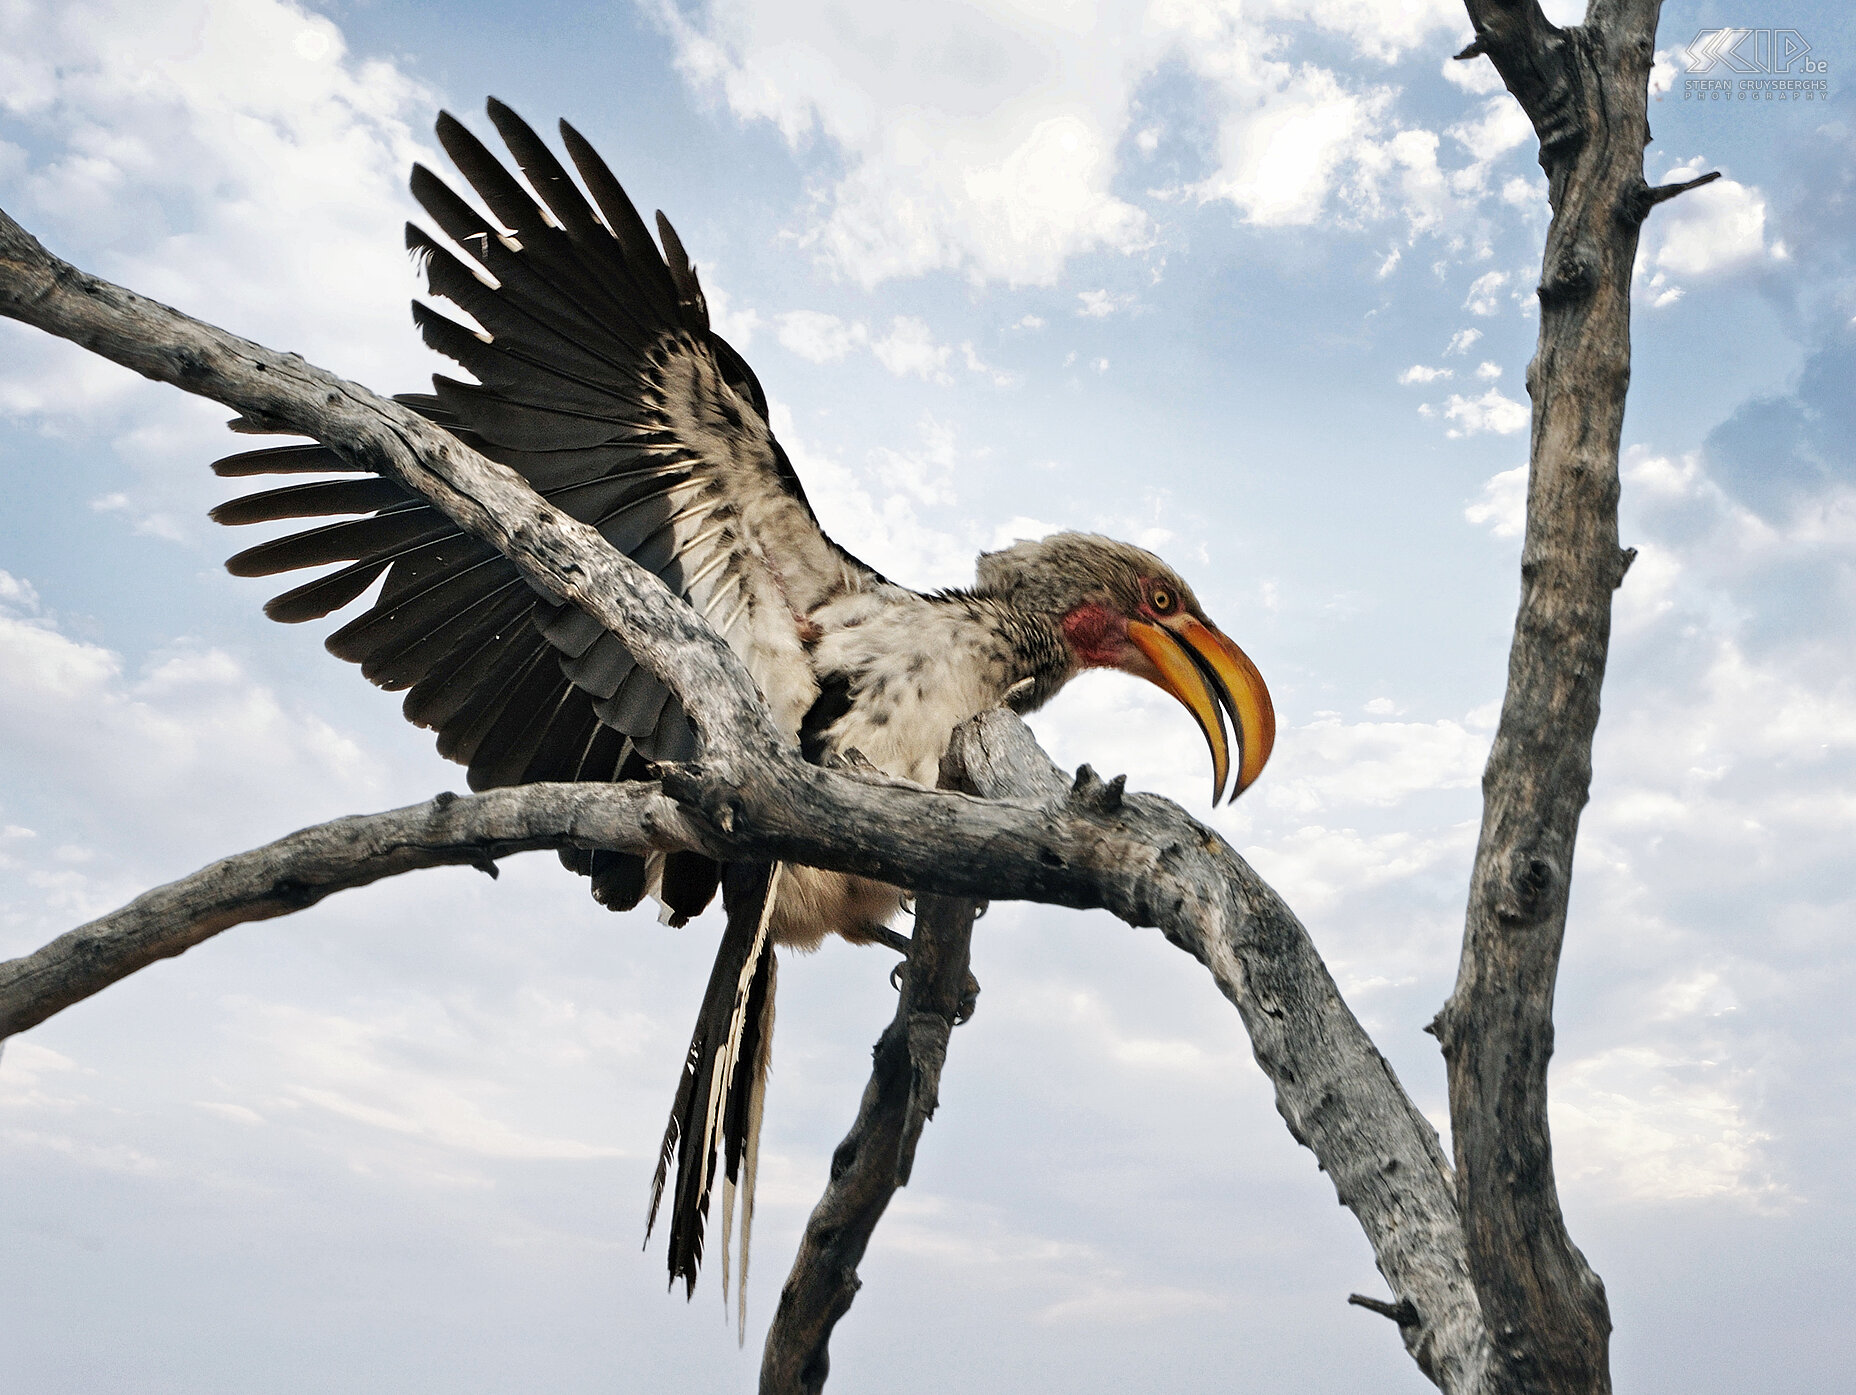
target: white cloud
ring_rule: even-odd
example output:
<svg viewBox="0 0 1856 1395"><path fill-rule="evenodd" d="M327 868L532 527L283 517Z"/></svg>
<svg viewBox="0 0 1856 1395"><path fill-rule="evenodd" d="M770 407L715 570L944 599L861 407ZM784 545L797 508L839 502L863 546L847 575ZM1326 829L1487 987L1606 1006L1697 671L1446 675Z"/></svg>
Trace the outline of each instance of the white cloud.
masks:
<svg viewBox="0 0 1856 1395"><path fill-rule="evenodd" d="M1470 398L1455 393L1450 396L1444 408L1444 416L1454 424L1446 434L1453 438L1484 433L1508 435L1525 429L1529 423L1528 408L1492 387L1479 397Z"/></svg>
<svg viewBox="0 0 1856 1395"><path fill-rule="evenodd" d="M1440 163L1438 133L1402 124L1393 113L1398 88L1357 80L1343 81L1324 67L1280 60L1282 21L1307 14L1318 26L1351 36L1360 52L1393 53L1438 27L1461 28L1462 18L1440 5L1347 7L1274 5L1263 11L1179 2L1165 11L1176 18L1186 62L1221 92L1225 105L1218 142L1219 170L1194 188L1200 197L1230 200L1253 224L1300 227L1322 217L1351 222L1397 216L1415 233L1432 231L1468 212L1484 192L1490 164L1518 143L1511 116L1490 104L1482 122L1453 129L1472 156L1469 166L1446 170ZM1379 273L1387 275L1397 259L1388 256Z"/></svg>
<svg viewBox="0 0 1856 1395"><path fill-rule="evenodd" d="M1482 330L1475 328L1465 328L1454 333L1444 351L1445 355L1464 354L1483 337Z"/></svg>
<svg viewBox="0 0 1856 1395"><path fill-rule="evenodd" d="M1007 371L994 368L981 358L971 341L963 341L960 348L964 363L969 371L988 378L996 387L1009 388L1017 386L1020 381L1019 376Z"/></svg>
<svg viewBox="0 0 1856 1395"><path fill-rule="evenodd" d="M1524 177L1511 177L1503 182L1500 197L1505 204L1518 209L1532 211L1545 211L1547 207L1546 197L1547 191L1544 179L1531 179Z"/></svg>
<svg viewBox="0 0 1856 1395"><path fill-rule="evenodd" d="M1447 860L1458 860L1474 841L1474 829L1468 826L1435 832L1364 833L1356 829L1307 824L1263 844L1244 848L1244 855L1304 917L1327 914L1347 899L1420 877Z"/></svg>
<svg viewBox="0 0 1856 1395"><path fill-rule="evenodd" d="M916 376L931 381L945 383L950 381L945 369L952 349L935 341L928 325L916 317L898 316L892 322L890 333L882 339L872 341L871 349L883 367L897 376Z"/></svg>
<svg viewBox="0 0 1856 1395"><path fill-rule="evenodd" d="M1223 124L1218 143L1219 170L1195 189L1202 199L1223 199L1236 205L1248 221L1263 226L1296 226L1310 224L1325 211L1349 160L1367 147L1371 135L1379 130L1390 102L1390 93L1383 89L1362 95L1345 89L1325 70L1307 68L1278 78L1279 85L1259 114L1236 105Z"/></svg>
<svg viewBox="0 0 1856 1395"><path fill-rule="evenodd" d="M1079 302L1078 315L1089 318L1105 318L1133 303L1133 296L1111 294L1106 290L1097 289L1079 292L1077 298Z"/></svg>
<svg viewBox="0 0 1856 1395"><path fill-rule="evenodd" d="M1439 71L1452 85L1475 95L1489 95L1506 91L1503 81L1491 61L1482 57L1468 60L1445 59Z"/></svg>
<svg viewBox="0 0 1856 1395"><path fill-rule="evenodd" d="M1691 494L1702 478L1700 459L1694 452L1677 459L1655 453L1641 446L1632 446L1623 453L1620 470L1622 476L1631 489L1667 499L1681 499Z"/></svg>
<svg viewBox="0 0 1856 1395"><path fill-rule="evenodd" d="M848 465L837 455L819 447L807 433L802 433L789 408L775 400L770 424L805 483L822 526L830 535L851 544L856 554L885 574L913 586L928 588L972 583L974 549L966 540L921 522L909 492L899 492L884 478L884 469L898 469L901 453L889 452L866 469ZM935 442L925 440L926 453L932 453Z"/></svg>
<svg viewBox="0 0 1856 1395"><path fill-rule="evenodd" d="M390 64L353 59L330 21L279 0L182 0L151 6L119 0L76 0L60 5L19 4L0 9L0 108L35 144L33 160L10 186L8 209L62 255L135 290L385 389L416 383L437 361L406 327L405 304L419 283L400 246L399 225L415 211L404 185L410 162L436 158L413 134L433 97ZM72 345L10 323L0 329L0 412L47 434L105 442L140 478L106 492L136 533L177 541L200 538L211 482L197 466L227 451L223 409L154 385Z"/></svg>
<svg viewBox="0 0 1856 1395"><path fill-rule="evenodd" d="M1675 591L1683 569L1675 553L1670 549L1655 543L1643 542L1637 546L1635 559L1614 600L1614 633L1630 633L1648 626L1671 611L1676 603Z"/></svg>
<svg viewBox="0 0 1856 1395"><path fill-rule="evenodd" d="M868 329L862 322L848 323L831 313L809 310L785 312L776 318L776 336L781 346L814 364L841 361L852 349L868 343Z"/></svg>
<svg viewBox="0 0 1856 1395"><path fill-rule="evenodd" d="M1460 123L1449 128L1448 134L1480 161L1490 161L1529 140L1534 134L1532 125L1518 103L1504 91L1485 104L1479 119Z"/></svg>
<svg viewBox="0 0 1856 1395"><path fill-rule="evenodd" d="M712 263L702 269L703 290L712 329L739 351L746 352L763 322L758 312L749 307L737 306L724 286L720 285L717 269Z"/></svg>
<svg viewBox="0 0 1856 1395"><path fill-rule="evenodd" d="M1490 361L1483 361L1476 369L1475 376L1479 379L1486 381L1493 381L1500 378L1503 372L1501 366Z"/></svg>
<svg viewBox="0 0 1856 1395"><path fill-rule="evenodd" d="M1500 291L1509 279L1507 272L1490 271L1477 278L1470 287L1463 306L1472 313L1481 316L1490 316L1498 313L1500 306Z"/></svg>
<svg viewBox="0 0 1856 1395"><path fill-rule="evenodd" d="M861 284L942 269L1015 284L1049 283L1068 256L1093 249L1136 251L1152 238L1146 215L1111 192L1115 145L1127 123L1133 83L1151 46L1142 42L1136 15L1046 12L1032 29L1021 16L976 8L950 12L893 7L865 10L853 27L826 3L774 6L719 0L693 13L665 4L658 12L676 44L678 67L697 89L717 95L741 118L770 121L794 146L817 132L843 150L848 164L807 237L830 263ZM1058 71L1066 73L1069 100L1054 105L1045 98ZM1125 52L1100 42L1104 28L1123 31L1129 42Z"/></svg>
<svg viewBox="0 0 1856 1395"><path fill-rule="evenodd" d="M1788 254L1783 242L1767 242L1767 200L1762 190L1724 177L1680 195L1655 209L1647 223L1636 270L1643 279L1641 291L1653 309L1663 309L1680 301L1687 289L1677 279L1723 275L1786 259ZM1705 171L1705 162L1698 160L1670 170L1662 182L1671 183L1695 178Z"/></svg>
<svg viewBox="0 0 1856 1395"><path fill-rule="evenodd" d="M1665 273L1657 272L1644 284L1651 309L1663 309L1678 302L1685 294L1685 288L1680 285L1671 283Z"/></svg>
<svg viewBox="0 0 1856 1395"><path fill-rule="evenodd" d="M1453 377L1453 371L1447 368L1438 368L1419 364L1415 364L1399 374L1397 380L1402 385L1418 385L1427 384L1442 379L1449 379Z"/></svg>
<svg viewBox="0 0 1856 1395"><path fill-rule="evenodd" d="M512 1117L521 1107L495 1082L479 1080L417 1060L418 1054L439 1055L473 1046L472 1038L494 1037L504 1062L530 1056L538 1070L585 1058L590 1043L607 1052L629 1046L634 1053L642 1027L588 1006L551 1000L535 989L524 992L523 1012L512 1022L491 1024L465 1004L447 1004L428 998L363 1017L308 1011L288 1004L238 1004L238 1029L250 1048L272 1056L277 1093L289 1104L311 1107L371 1130L407 1136L472 1158L581 1160L627 1156L610 1142L533 1133ZM275 1106L226 1104L262 1120ZM594 1116L587 1123L609 1132L611 1119Z"/></svg>
<svg viewBox="0 0 1856 1395"><path fill-rule="evenodd" d="M151 295L213 318L236 306L242 327L262 332L287 317L306 338L294 342L310 356L368 380L404 361L403 305L412 276L393 240L380 237L405 215L404 170L414 158L432 158L408 124L431 96L388 64L349 60L340 33L329 20L275 0L220 7L197 0L155 7L109 0L49 7L14 6L0 20L0 91L9 114L58 143L26 181L16 212L29 212L51 233L76 224L92 239L137 233L102 271ZM300 307L321 303L321 314L299 320Z"/></svg>
<svg viewBox="0 0 1856 1395"><path fill-rule="evenodd" d="M1485 737L1448 718L1432 723L1382 722L1347 723L1336 715L1321 715L1282 740L1285 751L1278 770L1274 758L1265 803L1299 819L1339 809L1363 809L1395 805L1421 791L1470 787L1479 776L1488 745Z"/></svg>
<svg viewBox="0 0 1856 1395"><path fill-rule="evenodd" d="M1681 66L1677 60L1677 55L1667 50L1658 50L1654 53L1652 70L1649 78L1648 93L1653 99L1666 93L1673 87L1675 78L1681 72Z"/></svg>
<svg viewBox="0 0 1856 1395"><path fill-rule="evenodd" d="M1704 1059L1685 1059L1656 1046L1628 1044L1555 1066L1551 1106L1555 1153L1563 1185L1595 1185L1610 1197L1655 1204L1694 1198L1732 1197L1771 1204L1784 1201L1784 1189L1773 1180L1763 1146L1771 1138L1748 1121L1747 1098L1757 1087L1749 1072Z"/></svg>
<svg viewBox="0 0 1856 1395"><path fill-rule="evenodd" d="M219 649L180 642L147 658L132 675L120 654L67 634L32 604L29 589L15 582L16 602L0 609L0 752L8 769L66 799L89 799L111 825L94 829L144 847L167 848L175 838L195 841L214 831L231 848L271 821L286 798L321 790L332 813L374 804L383 786L375 765L349 737L257 683L236 659ZM99 913L131 887L137 870L114 858L93 868L50 849L39 852L33 874L43 887L61 886L61 909L80 918ZM172 805L176 790L188 791L189 815L177 822Z"/></svg>
<svg viewBox="0 0 1856 1395"><path fill-rule="evenodd" d="M710 0L691 11L662 0L656 10L674 42L684 77L744 119L769 121L796 147L818 134L842 150L847 166L829 190L805 238L834 267L862 284L943 269L1013 284L1049 284L1067 258L1096 249L1132 254L1152 246L1156 233L1146 213L1114 193L1118 149L1125 140L1142 156L1157 150L1161 133L1150 121L1136 129L1135 92L1170 62L1181 61L1213 93L1218 113L1217 169L1188 192L1233 203L1249 221L1267 225L1306 225L1338 199L1353 217L1406 216L1415 228L1433 227L1454 198L1479 192L1479 171L1455 187L1437 167L1435 133L1400 129L1390 116L1393 87L1342 81L1331 69L1280 57L1287 36L1309 26L1378 64L1463 23L1461 13L1439 0L1393 7L1350 0L1240 7L1209 0L1036 9L983 3L951 12L892 7L863 11L852 26L825 0ZM1489 118L1476 158L1492 159L1509 128Z"/></svg>
<svg viewBox="0 0 1856 1395"><path fill-rule="evenodd" d="M1465 508L1464 517L1472 525L1489 527L1494 536L1504 538L1519 537L1524 530L1526 498L1529 469L1525 464L1492 476L1485 484L1481 497Z"/></svg>
<svg viewBox="0 0 1856 1395"><path fill-rule="evenodd" d="M926 505L946 505L955 501L952 483L960 459L952 427L928 417L920 425L922 444L916 451L902 452L885 447L873 453L873 462L879 478L891 493L905 494Z"/></svg>

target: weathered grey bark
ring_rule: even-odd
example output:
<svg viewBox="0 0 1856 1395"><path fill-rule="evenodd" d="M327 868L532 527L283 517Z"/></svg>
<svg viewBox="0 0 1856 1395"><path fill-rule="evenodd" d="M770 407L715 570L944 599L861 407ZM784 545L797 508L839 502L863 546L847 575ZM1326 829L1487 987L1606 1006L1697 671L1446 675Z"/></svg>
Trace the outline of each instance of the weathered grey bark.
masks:
<svg viewBox="0 0 1856 1395"><path fill-rule="evenodd" d="M1609 1391L1609 1316L1603 1285L1571 1241L1557 1201L1548 1128L1547 1069L1553 1045L1552 1013L1578 821L1590 788L1592 747L1607 656L1612 594L1632 559L1617 543L1618 451L1630 368L1629 297L1640 224L1655 203L1698 182L1653 192L1642 177L1642 150L1648 141L1647 92L1660 0L1593 0L1583 26L1560 30L1547 21L1535 0L1466 0L1477 37L1461 58L1489 57L1537 130L1552 211L1538 293L1541 326L1527 381L1533 404L1527 522L1507 692L1483 783L1485 810L1471 884L1459 978L1434 1026L1448 1063L1457 1185L1473 1278L1495 1354L1487 1388L1503 1395L1592 1395Z"/></svg>
<svg viewBox="0 0 1856 1395"><path fill-rule="evenodd" d="M897 1188L908 1183L919 1128L935 1107L941 1068L967 971L974 902L925 894L918 898L913 943L895 1014L874 1047L872 1072L851 1130L833 1153L828 1186L811 1214L764 1345L759 1386L762 1395L818 1395L829 1374L829 1339L862 1285L856 1272L875 1228Z"/></svg>
<svg viewBox="0 0 1856 1395"><path fill-rule="evenodd" d="M650 850L703 847L701 831L654 785L543 784L460 797L447 793L418 805L372 815L348 817L299 831L260 848L221 860L183 879L146 892L126 906L65 934L29 955L0 963L0 1040L26 1029L160 959L175 956L235 925L293 914L337 893L409 871L445 865L469 865L496 875L496 860L523 851L571 846Z"/></svg>

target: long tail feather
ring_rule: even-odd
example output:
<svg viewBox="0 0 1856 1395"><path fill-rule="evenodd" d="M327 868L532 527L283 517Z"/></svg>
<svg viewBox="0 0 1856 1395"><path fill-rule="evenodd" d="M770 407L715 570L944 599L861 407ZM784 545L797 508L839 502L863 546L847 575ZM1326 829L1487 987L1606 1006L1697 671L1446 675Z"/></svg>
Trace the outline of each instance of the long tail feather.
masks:
<svg viewBox="0 0 1856 1395"><path fill-rule="evenodd" d="M677 1168L671 1203L668 1266L672 1286L681 1278L692 1296L703 1250L703 1238L719 1142L724 1156L724 1293L727 1287L728 1251L736 1193L742 1195L742 1273L745 1277L765 1073L769 1063L776 970L768 926L781 882L782 864L734 864L725 869L724 892L728 921L705 995L660 1150L647 1221L647 1240L656 1220L674 1156Z"/></svg>
<svg viewBox="0 0 1856 1395"><path fill-rule="evenodd" d="M747 1280L758 1165L758 1156L766 1085L771 1061L775 991L777 984L777 959L770 951L766 957L767 971L765 989L756 1017L756 1038L754 1045L741 1164L741 1230L739 1250L739 1279L737 1315L739 1344L745 1346L747 1311ZM723 1290L725 1300L727 1295L727 1241L725 1236Z"/></svg>

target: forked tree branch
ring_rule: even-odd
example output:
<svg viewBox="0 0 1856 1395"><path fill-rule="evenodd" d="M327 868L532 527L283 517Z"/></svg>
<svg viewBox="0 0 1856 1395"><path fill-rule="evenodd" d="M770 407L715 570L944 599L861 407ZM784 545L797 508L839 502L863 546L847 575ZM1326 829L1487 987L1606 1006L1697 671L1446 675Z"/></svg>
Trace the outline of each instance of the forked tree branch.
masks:
<svg viewBox="0 0 1856 1395"><path fill-rule="evenodd" d="M1152 925L1204 963L1242 1015L1291 1133L1312 1150L1365 1230L1385 1280L1422 1315L1401 1334L1419 1364L1446 1390L1474 1390L1487 1350L1467 1273L1448 1169L1436 1136L1344 1003L1304 929L1278 897L1221 839L1165 800L1120 794L1091 775L1071 789L1013 718L986 718L979 760L967 761L975 787L987 797L1033 787L1035 803L962 796L810 766L777 730L739 659L692 611L591 528L550 507L521 479L400 406L302 361L228 334L61 262L0 212L0 313L34 324L155 379L227 404L263 430L310 435L356 465L388 476L426 497L468 532L503 550L542 594L574 603L605 625L682 701L704 737L700 762L663 771L662 787L713 846L874 876L905 887L988 900L1021 899L1109 910L1132 925ZM991 780L983 768L989 755L1015 767L1017 781Z"/></svg>
<svg viewBox="0 0 1856 1395"><path fill-rule="evenodd" d="M969 899L926 894L917 898L909 956L902 970L897 1010L874 1047L872 1073L850 1132L833 1153L827 1189L810 1216L763 1347L759 1395L820 1395L829 1373L829 1340L837 1322L847 1313L861 1284L856 1272L876 1226L898 1187L908 1184L922 1127L938 1106L939 1084L952 1028L971 1014L969 960L976 904ZM969 728L961 728L942 763L941 784L949 788L972 787L965 765Z"/></svg>
<svg viewBox="0 0 1856 1395"><path fill-rule="evenodd" d="M904 970L896 1011L874 1047L872 1072L851 1130L833 1153L827 1189L810 1216L763 1348L759 1395L820 1395L829 1373L829 1340L837 1322L847 1313L861 1285L856 1271L876 1226L897 1189L908 1182L920 1128L936 1105L940 1072L966 981L975 905L971 900L927 895L918 898L910 956Z"/></svg>

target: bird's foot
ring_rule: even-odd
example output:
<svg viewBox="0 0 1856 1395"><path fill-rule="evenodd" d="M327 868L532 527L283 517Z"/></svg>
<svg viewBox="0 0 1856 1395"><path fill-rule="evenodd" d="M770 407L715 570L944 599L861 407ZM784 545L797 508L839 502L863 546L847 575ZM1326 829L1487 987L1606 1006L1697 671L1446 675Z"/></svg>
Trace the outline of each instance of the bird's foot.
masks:
<svg viewBox="0 0 1856 1395"><path fill-rule="evenodd" d="M969 970L964 981L953 1021L956 1026L963 1025L973 1017L977 1008L977 1000L981 990L976 978Z"/></svg>
<svg viewBox="0 0 1856 1395"><path fill-rule="evenodd" d="M962 984L953 1019L954 1025L963 1025L972 1018L976 1010L981 985L969 969ZM900 942L900 951L905 957L890 969L890 985L898 992L902 992L904 975L907 967L908 937L886 932ZM883 943L892 943L891 939L885 938Z"/></svg>

